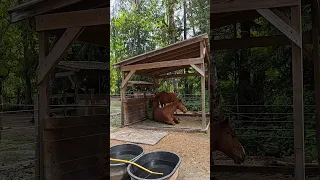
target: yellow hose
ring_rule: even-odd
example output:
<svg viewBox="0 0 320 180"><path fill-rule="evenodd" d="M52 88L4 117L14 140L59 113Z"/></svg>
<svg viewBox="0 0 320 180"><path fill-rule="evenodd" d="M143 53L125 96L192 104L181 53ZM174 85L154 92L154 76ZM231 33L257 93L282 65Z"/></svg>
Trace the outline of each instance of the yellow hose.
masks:
<svg viewBox="0 0 320 180"><path fill-rule="evenodd" d="M118 159L110 158L111 161L113 161L125 163L131 164L136 166L144 170L145 171L149 172L150 174L154 174L163 175L163 173L155 172L154 172L143 167L133 162L125 160Z"/></svg>

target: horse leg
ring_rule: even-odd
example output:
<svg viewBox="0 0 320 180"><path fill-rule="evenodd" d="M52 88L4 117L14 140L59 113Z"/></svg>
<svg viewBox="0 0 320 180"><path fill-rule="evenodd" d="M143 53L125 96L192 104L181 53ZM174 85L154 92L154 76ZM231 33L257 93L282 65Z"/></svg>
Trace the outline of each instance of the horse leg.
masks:
<svg viewBox="0 0 320 180"><path fill-rule="evenodd" d="M180 123L179 118L174 117L173 121L177 124L179 124Z"/></svg>
<svg viewBox="0 0 320 180"><path fill-rule="evenodd" d="M169 116L165 122L167 124L171 125L175 125L174 118L173 116Z"/></svg>

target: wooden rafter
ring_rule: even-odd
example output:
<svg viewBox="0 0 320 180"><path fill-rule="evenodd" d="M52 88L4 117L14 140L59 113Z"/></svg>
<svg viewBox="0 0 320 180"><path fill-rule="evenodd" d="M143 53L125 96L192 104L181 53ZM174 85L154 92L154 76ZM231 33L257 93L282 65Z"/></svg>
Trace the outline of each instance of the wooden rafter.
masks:
<svg viewBox="0 0 320 180"><path fill-rule="evenodd" d="M114 67L117 68L121 66L135 63L152 58L161 54L165 54L169 52L175 51L181 48L184 48L193 44L197 44L199 42L204 41L202 40L208 38L207 35L199 35L199 36L191 38L190 39L172 44L163 48L157 49L156 50L133 57L121 62L114 64Z"/></svg>
<svg viewBox="0 0 320 180"><path fill-rule="evenodd" d="M42 61L40 65L39 64L38 78L38 82L39 84L48 73L48 72L56 66L61 58L71 45L74 40L79 36L84 29L83 27L77 27L73 28L68 28L63 35L57 42L45 59L45 61Z"/></svg>
<svg viewBox="0 0 320 180"><path fill-rule="evenodd" d="M109 24L110 20L109 19L110 9L108 8L98 8L100 9L95 9L76 11L67 12L41 15L36 17L36 31L50 30L55 29L62 29L74 27L85 26L92 26L96 25Z"/></svg>
<svg viewBox="0 0 320 180"><path fill-rule="evenodd" d="M189 59L184 59L176 60L161 62L148 63L140 64L133 65L121 66L121 71L142 70L145 69L151 69L169 67L174 67L186 65L193 64L199 64L203 62L202 58L191 58Z"/></svg>
<svg viewBox="0 0 320 180"><path fill-rule="evenodd" d="M284 34L293 42L298 46L301 48L302 48L302 42L299 37L299 34L294 29L278 16L275 13L268 9L257 9L257 12L260 14L272 24L280 31Z"/></svg>

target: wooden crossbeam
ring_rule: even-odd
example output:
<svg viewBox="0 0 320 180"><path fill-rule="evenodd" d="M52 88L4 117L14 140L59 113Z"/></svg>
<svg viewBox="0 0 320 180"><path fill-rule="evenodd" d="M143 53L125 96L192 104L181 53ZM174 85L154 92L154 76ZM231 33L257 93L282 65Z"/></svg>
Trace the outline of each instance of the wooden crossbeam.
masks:
<svg viewBox="0 0 320 180"><path fill-rule="evenodd" d="M121 66L121 71L142 70L145 69L151 69L169 67L174 67L187 65L192 64L198 64L202 63L203 59L201 58L191 58L189 59L185 59L175 60L160 62L149 63L139 64L133 65Z"/></svg>
<svg viewBox="0 0 320 180"><path fill-rule="evenodd" d="M211 45L214 50L231 49L241 49L257 47L279 46L291 45L291 42L286 36L282 35L279 35L275 36L266 36L256 37L240 38L226 39L218 40L214 40L212 44ZM310 31L303 33L303 44L311 44L312 42L312 34Z"/></svg>
<svg viewBox="0 0 320 180"><path fill-rule="evenodd" d="M55 74L55 77L62 77L71 76L75 75L75 72L73 71L68 71L66 72L59 72Z"/></svg>
<svg viewBox="0 0 320 180"><path fill-rule="evenodd" d="M218 13L229 12L242 11L260 9L268 8L285 7L295 6L298 5L298 0L270 0L266 1L256 0L236 0L232 1L228 0L211 0L211 4L210 9L211 9L211 13Z"/></svg>
<svg viewBox="0 0 320 180"><path fill-rule="evenodd" d="M127 75L123 81L121 87L122 85L122 88L127 84L130 79L134 74L136 71L137 70L131 70L128 75Z"/></svg>
<svg viewBox="0 0 320 180"><path fill-rule="evenodd" d="M157 78L162 79L171 78L180 77L184 78L183 77L195 76L199 76L199 73L189 73L185 74L177 74L167 75L163 75L157 76Z"/></svg>
<svg viewBox="0 0 320 180"><path fill-rule="evenodd" d="M201 76L205 76L205 74L203 70L196 65L194 64L190 64L192 68L193 67Z"/></svg>
<svg viewBox="0 0 320 180"><path fill-rule="evenodd" d="M294 43L299 47L302 48L302 42L299 37L299 34L290 26L283 20L273 12L271 10L267 9L257 9L257 12L261 15L277 28L280 31L285 35Z"/></svg>
<svg viewBox="0 0 320 180"><path fill-rule="evenodd" d="M73 28L68 28L62 36L57 42L55 46L52 49L50 53L46 56L45 61L41 61L43 62L39 65L38 74L38 83L40 83L48 73L48 72L56 66L62 57L67 51L68 49L71 45L73 41L77 39L77 38L81 33L84 29L83 27L77 27Z"/></svg>
<svg viewBox="0 0 320 180"><path fill-rule="evenodd" d="M74 27L79 27L101 25L110 23L110 9L108 8L98 8L100 9L95 9L76 11L67 12L51 14L41 15L36 17L36 31L40 31L56 29L62 29Z"/></svg>

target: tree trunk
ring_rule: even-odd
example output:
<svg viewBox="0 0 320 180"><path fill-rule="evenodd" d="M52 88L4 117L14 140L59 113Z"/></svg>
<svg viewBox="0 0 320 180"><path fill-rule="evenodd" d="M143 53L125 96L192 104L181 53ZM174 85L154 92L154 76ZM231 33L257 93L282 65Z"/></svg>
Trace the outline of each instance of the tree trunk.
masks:
<svg viewBox="0 0 320 180"><path fill-rule="evenodd" d="M184 40L188 39L187 38L187 13L186 0L184 0L183 3L184 14L183 18L184 30ZM184 80L184 94L189 94L189 87L188 80L186 77ZM185 68L185 74L188 74L189 68Z"/></svg>
<svg viewBox="0 0 320 180"><path fill-rule="evenodd" d="M172 44L176 42L176 38L174 18L174 14L175 0L168 0L168 4L169 20L169 38L171 43L169 44ZM174 88L174 92L177 93L178 93L178 83L175 77L174 79L173 77L172 82ZM174 72L173 74L175 74Z"/></svg>

